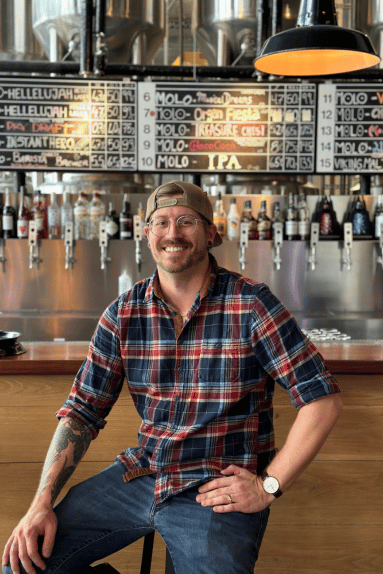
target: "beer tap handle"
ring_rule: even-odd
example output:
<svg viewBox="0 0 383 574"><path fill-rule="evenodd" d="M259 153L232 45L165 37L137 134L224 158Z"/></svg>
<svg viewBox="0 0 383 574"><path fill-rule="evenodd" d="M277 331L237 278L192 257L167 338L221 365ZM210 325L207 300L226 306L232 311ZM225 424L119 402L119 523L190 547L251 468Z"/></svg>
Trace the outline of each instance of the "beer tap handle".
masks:
<svg viewBox="0 0 383 574"><path fill-rule="evenodd" d="M241 271L244 271L247 262L246 259L246 249L248 246L248 237L249 231L247 222L241 222L240 227L240 239L239 243L240 255L239 259L240 267Z"/></svg>
<svg viewBox="0 0 383 574"><path fill-rule="evenodd" d="M136 248L135 253L135 257L138 270L139 274L141 270L142 254L141 246L142 238L142 220L140 214L133 215L133 231Z"/></svg>
<svg viewBox="0 0 383 574"><path fill-rule="evenodd" d="M348 222L344 224L344 243L345 255L342 260L342 263L346 265L348 271L350 271L352 262L351 261L351 252L353 240L352 222Z"/></svg>
<svg viewBox="0 0 383 574"><path fill-rule="evenodd" d="M383 222L381 222L380 225L379 243L380 255L377 260L377 263L381 264L383 268Z"/></svg>
<svg viewBox="0 0 383 574"><path fill-rule="evenodd" d="M0 238L0 261L2 265L3 274L4 272L5 274L5 264L6 260L5 253L5 240L4 238Z"/></svg>
<svg viewBox="0 0 383 574"><path fill-rule="evenodd" d="M316 257L316 251L319 240L319 236L320 226L319 222L312 222L310 229L310 253L308 261L311 266L311 270L315 270L316 264L317 264Z"/></svg>
<svg viewBox="0 0 383 574"><path fill-rule="evenodd" d="M67 221L65 224L64 236L65 252L65 269L69 268L73 269L73 264L75 263L74 254L74 228L73 221Z"/></svg>
<svg viewBox="0 0 383 574"><path fill-rule="evenodd" d="M101 223L100 221L99 232L99 245L101 249L101 270L105 270L105 263L110 262L111 258L107 256L108 244L107 223L106 221L102 221Z"/></svg>
<svg viewBox="0 0 383 574"><path fill-rule="evenodd" d="M274 222L273 227L273 242L275 254L274 257L274 261L276 269L279 270L281 265L282 261L280 254L280 252L283 242L283 222Z"/></svg>
<svg viewBox="0 0 383 574"><path fill-rule="evenodd" d="M29 268L32 269L35 262L37 269L39 268L39 264L42 260L40 258L40 245L39 241L37 237L37 227L35 221L29 221L29 233L28 237L29 245Z"/></svg>

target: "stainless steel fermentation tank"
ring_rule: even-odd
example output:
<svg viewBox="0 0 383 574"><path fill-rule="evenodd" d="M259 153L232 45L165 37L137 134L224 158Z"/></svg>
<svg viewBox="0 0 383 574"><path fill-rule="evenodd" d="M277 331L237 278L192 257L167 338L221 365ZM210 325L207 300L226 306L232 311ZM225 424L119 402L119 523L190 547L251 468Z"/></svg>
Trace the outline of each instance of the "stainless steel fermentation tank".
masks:
<svg viewBox="0 0 383 574"><path fill-rule="evenodd" d="M32 11L31 0L0 0L0 60L7 61L20 60L18 61L33 60L37 60L43 58L43 51L33 33L31 22L32 21L31 14Z"/></svg>
<svg viewBox="0 0 383 574"><path fill-rule="evenodd" d="M113 63L126 62L143 64L150 63L162 42L165 35L165 0L106 0L106 17L105 38L108 51L108 60ZM32 20L33 30L48 57L52 54L52 43L56 35L68 51L72 47L71 55L75 59L79 59L78 41L81 33L81 2L77 0L32 0Z"/></svg>

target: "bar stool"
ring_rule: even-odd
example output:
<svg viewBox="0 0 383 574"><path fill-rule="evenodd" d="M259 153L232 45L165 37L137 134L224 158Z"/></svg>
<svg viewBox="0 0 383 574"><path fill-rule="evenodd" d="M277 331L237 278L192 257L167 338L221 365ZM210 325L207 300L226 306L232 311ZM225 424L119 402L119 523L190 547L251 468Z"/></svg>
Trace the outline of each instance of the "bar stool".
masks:
<svg viewBox="0 0 383 574"><path fill-rule="evenodd" d="M141 565L140 574L150 574L151 570L151 566L153 550L155 532L153 531L145 536L144 540ZM97 565L93 567L97 574L120 574L117 570L108 563L104 562ZM165 574L175 574L174 567L168 549L166 548L165 570Z"/></svg>
<svg viewBox="0 0 383 574"><path fill-rule="evenodd" d="M143 547L141 567L140 574L150 574L151 563L153 550L155 532L154 531L144 536L144 543ZM165 574L175 574L174 566L173 565L170 554L167 548L166 549L165 570Z"/></svg>

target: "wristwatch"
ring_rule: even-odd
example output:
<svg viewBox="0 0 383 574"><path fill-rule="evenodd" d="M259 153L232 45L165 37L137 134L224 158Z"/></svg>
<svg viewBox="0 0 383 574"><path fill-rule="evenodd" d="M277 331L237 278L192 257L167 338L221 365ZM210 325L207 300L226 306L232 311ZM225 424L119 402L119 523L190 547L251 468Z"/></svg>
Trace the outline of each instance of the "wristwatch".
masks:
<svg viewBox="0 0 383 574"><path fill-rule="evenodd" d="M274 495L275 498L278 498L283 494L279 487L279 482L276 477L269 476L266 470L264 470L261 476L261 477L263 481L263 487L265 491L266 492L270 494Z"/></svg>

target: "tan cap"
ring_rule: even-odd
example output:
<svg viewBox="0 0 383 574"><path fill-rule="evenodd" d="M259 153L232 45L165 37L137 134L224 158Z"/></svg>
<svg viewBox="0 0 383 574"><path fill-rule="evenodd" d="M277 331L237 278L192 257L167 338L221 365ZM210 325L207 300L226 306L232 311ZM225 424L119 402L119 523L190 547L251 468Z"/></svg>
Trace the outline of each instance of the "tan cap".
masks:
<svg viewBox="0 0 383 574"><path fill-rule="evenodd" d="M213 224L213 210L212 205L206 193L197 185L182 181L170 181L159 186L148 198L145 221L148 222L153 212L157 209L163 207L168 207L176 205L189 207L204 217L209 223ZM217 231L212 246L214 247L222 244L222 240ZM158 194L163 196L168 193L175 193L182 194L182 197L163 197L157 198Z"/></svg>

